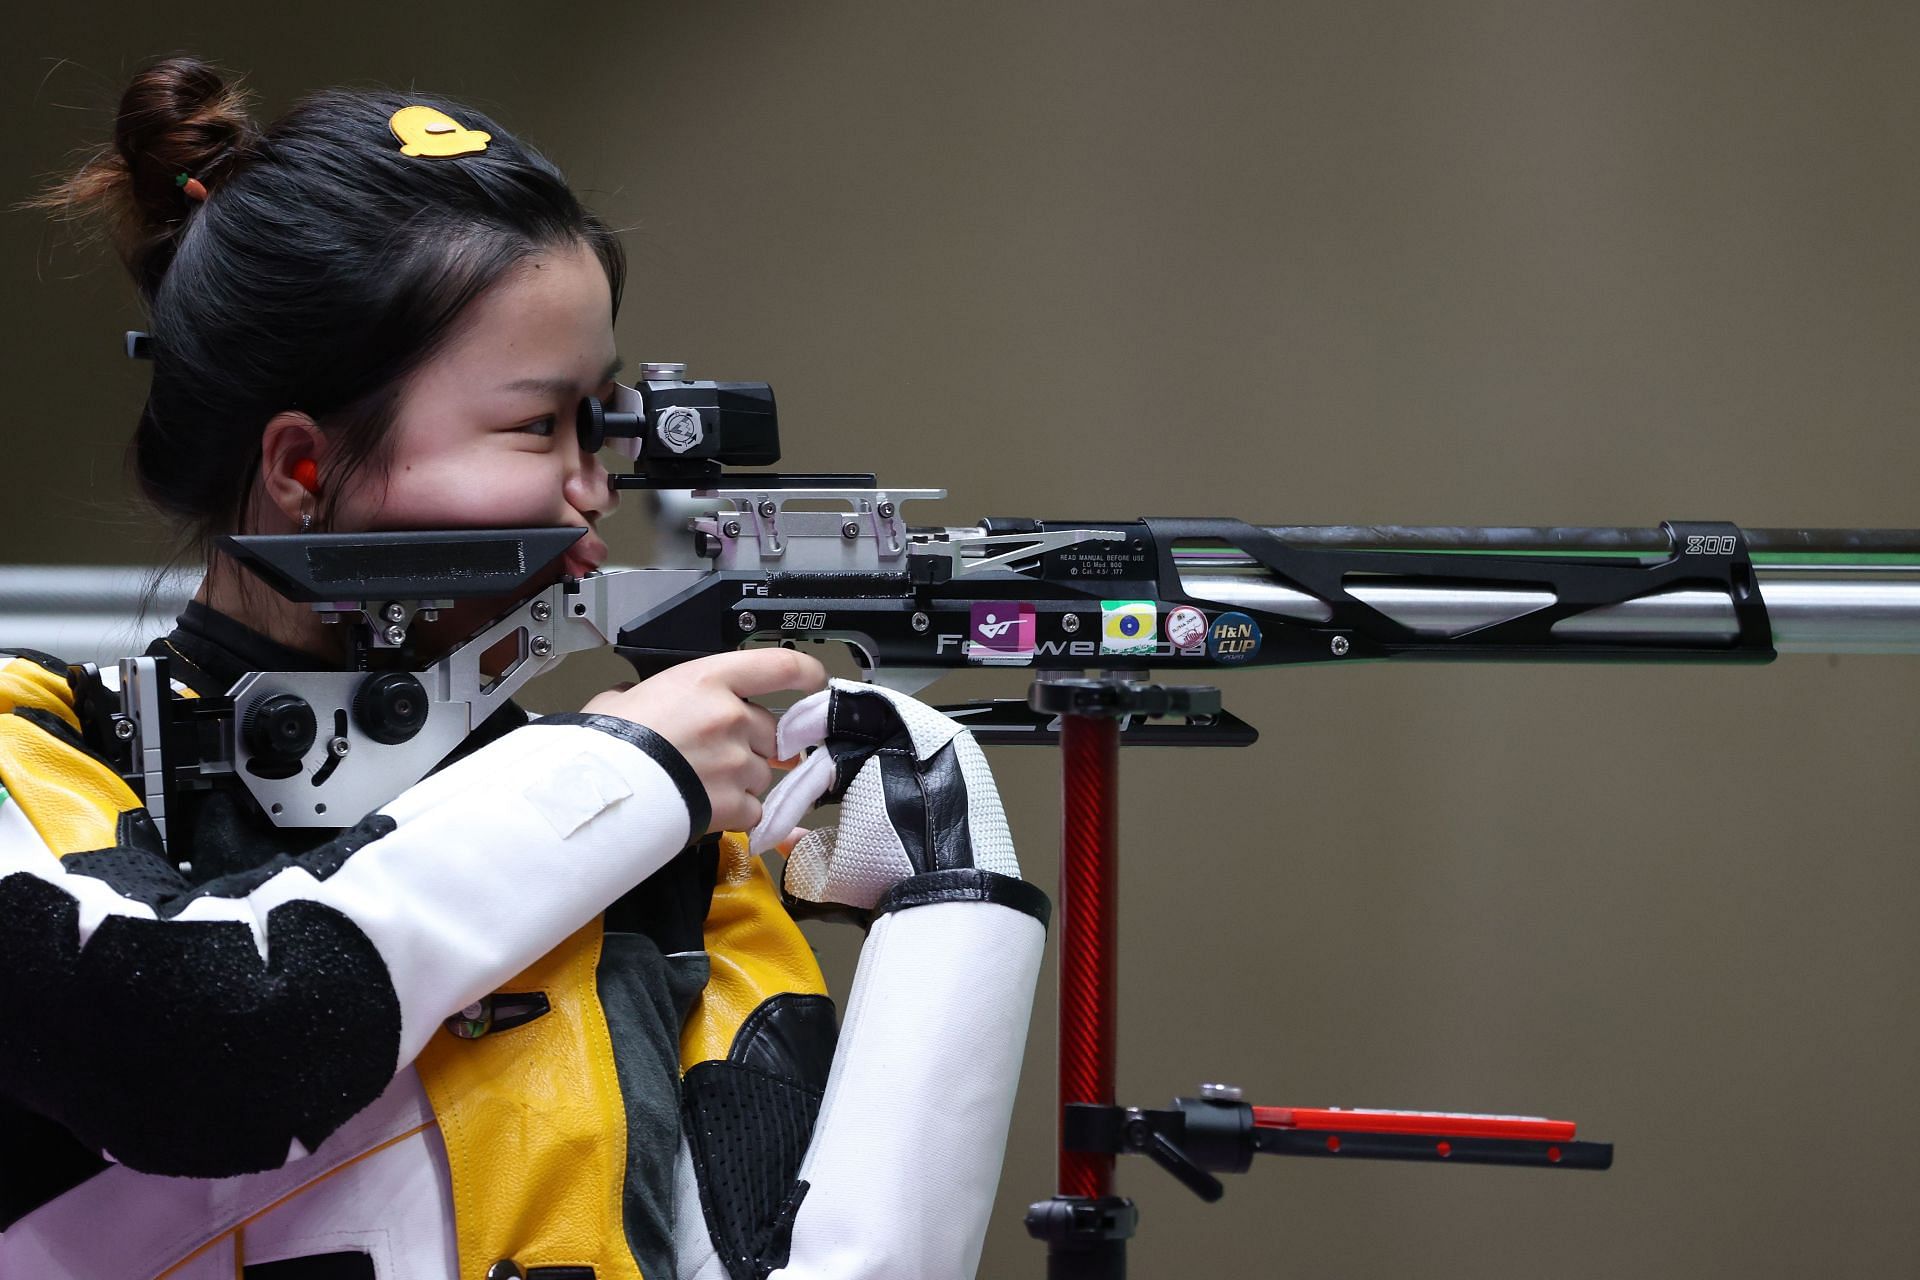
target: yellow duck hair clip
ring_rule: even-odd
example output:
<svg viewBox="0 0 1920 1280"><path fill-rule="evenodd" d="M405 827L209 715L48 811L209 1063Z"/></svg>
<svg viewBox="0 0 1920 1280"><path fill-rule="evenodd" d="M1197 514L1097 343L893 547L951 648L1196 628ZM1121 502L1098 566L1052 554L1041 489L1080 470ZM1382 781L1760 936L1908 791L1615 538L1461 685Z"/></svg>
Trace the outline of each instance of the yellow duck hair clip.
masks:
<svg viewBox="0 0 1920 1280"><path fill-rule="evenodd" d="M482 131L470 130L436 108L422 105L409 105L395 112L389 119L390 130L402 144L401 154L412 157L450 158L484 152L492 135Z"/></svg>

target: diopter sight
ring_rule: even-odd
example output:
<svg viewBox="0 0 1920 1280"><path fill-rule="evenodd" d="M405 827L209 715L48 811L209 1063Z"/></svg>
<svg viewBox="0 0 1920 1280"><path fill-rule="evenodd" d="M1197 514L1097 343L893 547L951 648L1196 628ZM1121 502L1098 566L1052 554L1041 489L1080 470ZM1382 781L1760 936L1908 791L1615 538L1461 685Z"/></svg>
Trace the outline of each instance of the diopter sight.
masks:
<svg viewBox="0 0 1920 1280"><path fill-rule="evenodd" d="M704 488L716 482L728 466L763 466L778 462L780 454L774 395L766 383L687 381L683 363L655 363L641 366L642 379L632 388L619 383L606 402L587 396L578 410L576 423L582 448L591 454L609 446L635 461L633 473L613 477L619 488Z"/></svg>

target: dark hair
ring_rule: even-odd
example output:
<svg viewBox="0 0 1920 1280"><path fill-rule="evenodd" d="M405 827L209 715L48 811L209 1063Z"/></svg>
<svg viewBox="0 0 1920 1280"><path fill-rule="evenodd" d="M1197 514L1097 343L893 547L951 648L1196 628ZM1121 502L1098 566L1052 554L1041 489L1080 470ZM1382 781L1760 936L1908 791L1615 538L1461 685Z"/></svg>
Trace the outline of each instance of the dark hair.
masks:
<svg viewBox="0 0 1920 1280"><path fill-rule="evenodd" d="M591 246L607 273L616 313L624 285L625 259L615 235L577 200L556 166L480 112L430 95L333 89L310 96L264 130L251 123L243 92L205 62L174 56L137 73L121 99L112 145L35 203L73 217L101 215L150 312L153 380L132 446L135 473L148 500L183 523L195 543L240 527L259 461L262 429L277 412L296 409L313 417L332 441L321 492L331 499L355 470L380 462L403 379L446 341L466 306L534 252L580 243ZM409 103L431 106L492 137L482 152L451 158L404 157L387 121ZM203 185L205 200L191 198L188 177Z"/></svg>

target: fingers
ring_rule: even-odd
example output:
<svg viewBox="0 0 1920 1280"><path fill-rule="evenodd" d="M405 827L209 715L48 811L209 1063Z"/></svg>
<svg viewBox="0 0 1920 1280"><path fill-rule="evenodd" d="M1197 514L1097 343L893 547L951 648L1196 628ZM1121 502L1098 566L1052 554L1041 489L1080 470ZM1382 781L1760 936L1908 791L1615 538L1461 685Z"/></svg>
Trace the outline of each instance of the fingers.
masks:
<svg viewBox="0 0 1920 1280"><path fill-rule="evenodd" d="M749 747L757 756L772 762L777 753L776 739L777 721L774 715L764 708L751 704L744 704L747 709L746 735Z"/></svg>
<svg viewBox="0 0 1920 1280"><path fill-rule="evenodd" d="M779 719L775 750L784 758L797 759L809 748L820 744L825 738L828 713L833 695L825 690L808 695L792 705Z"/></svg>
<svg viewBox="0 0 1920 1280"><path fill-rule="evenodd" d="M766 648L720 654L698 660L703 678L721 683L743 698L785 691L813 692L826 687L827 671L818 659L795 650Z"/></svg>
<svg viewBox="0 0 1920 1280"><path fill-rule="evenodd" d="M746 698L788 690L809 694L826 687L825 667L812 656L786 649L761 649L710 656L680 665L640 683L608 690L587 703L587 710L621 717L655 730L682 755L707 788L715 830L744 830L759 824L763 812L760 796L770 789L774 776L771 759L782 754L776 716Z"/></svg>
<svg viewBox="0 0 1920 1280"><path fill-rule="evenodd" d="M762 796L769 791L773 778L773 769L764 758L748 749L745 744L737 740L725 754L725 765L711 769L711 776L706 779L712 810L712 831L750 831L762 818Z"/></svg>
<svg viewBox="0 0 1920 1280"><path fill-rule="evenodd" d="M725 808L715 806L714 815L708 829L709 834L733 831L750 831L760 822L762 810L760 801L753 796L743 794L728 803Z"/></svg>
<svg viewBox="0 0 1920 1280"><path fill-rule="evenodd" d="M751 848L754 853L764 853L793 831L797 823L818 801L832 783L834 776L834 762L827 752L815 752L782 778L779 784L767 795L761 821L752 833Z"/></svg>
<svg viewBox="0 0 1920 1280"><path fill-rule="evenodd" d="M773 779L773 770L764 758L754 755L746 764L742 784L744 789L753 796L764 794L770 787Z"/></svg>

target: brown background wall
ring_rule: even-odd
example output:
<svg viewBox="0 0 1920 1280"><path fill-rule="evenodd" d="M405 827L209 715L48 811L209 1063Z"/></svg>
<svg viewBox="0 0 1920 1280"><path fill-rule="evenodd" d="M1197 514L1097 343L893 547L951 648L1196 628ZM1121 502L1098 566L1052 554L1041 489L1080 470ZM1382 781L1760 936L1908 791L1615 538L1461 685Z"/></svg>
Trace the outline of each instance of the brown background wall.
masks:
<svg viewBox="0 0 1920 1280"><path fill-rule="evenodd" d="M620 332L623 353L776 385L795 467L864 469L955 495L919 519L1214 513L1278 522L1917 525L1915 408L1920 399L1920 12L1903 3L1461 3L1437 4L813 6L724 4L13 6L1 66L0 196L16 200L100 128L124 78L144 57L184 47L249 72L268 112L326 83L411 83L478 103L547 149L627 236L636 270ZM1904 1275L1920 1247L1920 1116L1915 763L1920 661L1796 658L1763 670L1402 667L1234 674L1228 696L1266 735L1252 751L1131 754L1125 811L1123 1097L1150 1106L1207 1078L1240 1082L1255 1100L1567 1114L1620 1147L1609 1175L1270 1162L1206 1208L1144 1163L1124 1170L1144 1214L1135 1275ZM137 562L149 552L118 469L144 380L116 351L138 316L117 270L51 247L34 217L0 219L8 418L0 561ZM1043 995L984 1275L1040 1275L1019 1212L1050 1187L1051 1023ZM996 756L1030 875L1051 885L1057 860L1052 759ZM534 700L574 704L617 667L579 660ZM646 521L630 507L615 553L644 561ZM823 934L829 964L844 972L851 941Z"/></svg>

